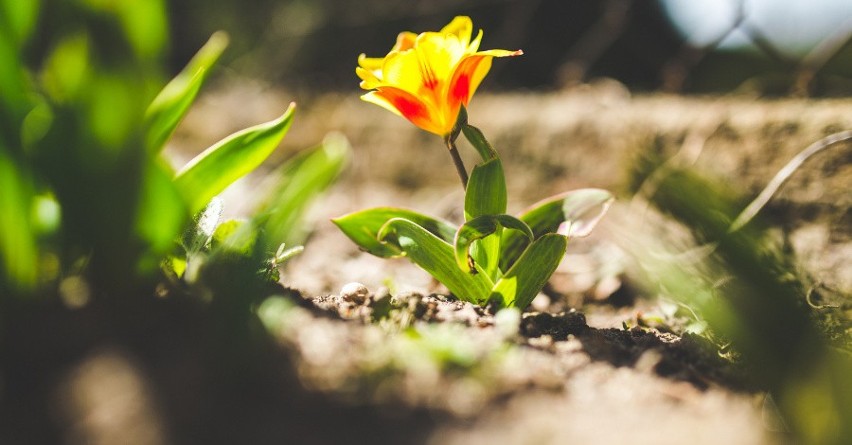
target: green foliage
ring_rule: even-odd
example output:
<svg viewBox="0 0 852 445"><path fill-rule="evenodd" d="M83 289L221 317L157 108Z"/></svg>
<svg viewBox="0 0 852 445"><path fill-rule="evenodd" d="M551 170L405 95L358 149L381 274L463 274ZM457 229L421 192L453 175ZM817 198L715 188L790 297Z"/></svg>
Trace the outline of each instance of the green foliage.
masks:
<svg viewBox="0 0 852 445"><path fill-rule="evenodd" d="M485 214L472 219L463 224L456 233L454 244L456 260L460 267L464 267L475 259L477 263L483 265L492 279L496 279L496 275L499 271L498 265L500 256L500 234L503 228L516 230L526 237L529 242L533 242L534 236L529 226L522 221L510 215L491 215ZM479 247L483 254L478 258L474 258L468 253L472 244L486 238L496 242L488 245L480 244Z"/></svg>
<svg viewBox="0 0 852 445"><path fill-rule="evenodd" d="M310 203L333 183L342 171L349 159L351 150L348 140L341 134L331 133L315 148L301 152L281 167L277 176L277 184L270 188L269 198L261 207L255 217L256 225L262 229L270 247L279 243L296 244L304 242L305 232L300 220Z"/></svg>
<svg viewBox="0 0 852 445"><path fill-rule="evenodd" d="M391 232L384 234L383 240L379 241L379 232L389 220L398 218L405 219L414 223L446 243L452 243L456 232L456 227L447 221L427 216L411 210L387 207L380 207L355 212L336 218L332 220L341 230L361 248L374 255L384 258L396 257L405 254Z"/></svg>
<svg viewBox="0 0 852 445"><path fill-rule="evenodd" d="M485 162L486 161L499 157L496 151L487 140L481 130L471 125L467 124L467 110L462 106L458 120L465 123L461 127L461 129L466 138L477 151Z"/></svg>
<svg viewBox="0 0 852 445"><path fill-rule="evenodd" d="M702 243L701 255L690 255L691 261L665 261L667 251L676 254L671 247L658 242L631 240L628 247L643 253L652 250L662 254L653 256L637 255L657 291L684 302L708 324L712 335L723 338L747 366L753 380L765 386L787 425L801 443L836 444L847 443L852 434L852 394L848 381L852 371L852 357L845 351L828 345L805 302L807 292L803 284L804 279L759 223L752 222L736 231L731 227L743 199L717 182L710 180L690 170L672 169L667 171L652 199L654 205L690 229L696 241Z"/></svg>
<svg viewBox="0 0 852 445"><path fill-rule="evenodd" d="M461 130L484 160L474 168L467 183L464 206L466 222L459 227L409 210L385 208L368 209L333 220L345 234L363 249L384 258L404 255L445 285L458 298L478 304L485 304L493 301L501 307L526 307L540 291L557 267L564 254L569 237L586 236L607 210L613 199L608 192L596 189L577 190L547 199L518 217L505 214L507 206L506 182L501 160L479 130L466 123L466 111L462 110L458 120Z"/></svg>
<svg viewBox="0 0 852 445"><path fill-rule="evenodd" d="M273 152L289 128L294 114L295 107L292 103L285 113L275 120L246 129L233 134L212 146L190 161L175 177L175 185L189 205L189 209L194 213L202 209L207 202L236 180L253 171Z"/></svg>
<svg viewBox="0 0 852 445"><path fill-rule="evenodd" d="M27 211L33 207L33 195L31 187L23 172L19 172L7 153L0 151L0 216L0 246L2 246L2 262L4 266L4 279L19 288L30 288L34 286L37 280L38 257L35 236L30 225Z"/></svg>
<svg viewBox="0 0 852 445"><path fill-rule="evenodd" d="M608 191L600 189L581 189L563 193L543 200L535 204L521 213L518 217L530 227L536 238L548 233L559 233L571 237L580 237L587 236L598 222L606 213L614 198ZM507 232L502 236L503 254L501 258L501 267L508 268L516 261L528 244L527 240L516 232Z"/></svg>
<svg viewBox="0 0 852 445"><path fill-rule="evenodd" d="M165 86L152 102L146 111L145 117L147 126L146 143L147 149L151 152L158 153L163 147L191 106L213 67L227 46L228 40L227 35L220 32L213 35L183 70Z"/></svg>
<svg viewBox="0 0 852 445"><path fill-rule="evenodd" d="M503 307L512 306L523 308L529 305L548 280L558 266L566 250L568 239L562 235L550 233L538 238L527 248L515 263L495 285L492 291L491 298L497 298Z"/></svg>
<svg viewBox="0 0 852 445"><path fill-rule="evenodd" d="M414 222L401 218L395 218L386 222L378 234L378 240L387 242L390 234L396 239L396 248L404 252L409 259L421 267L445 285L459 298L481 304L486 302L493 284L484 272L478 269L479 273L471 274L465 269L458 267L454 260L453 246L438 238Z"/></svg>
<svg viewBox="0 0 852 445"><path fill-rule="evenodd" d="M263 284L277 277L277 266L298 250L278 248L284 243L300 242L300 217L314 198L331 184L345 164L349 150L346 141L335 137L313 149L300 154L282 169L261 212L245 222L220 222L221 204L213 198L232 183L255 169L274 151L290 127L295 112L292 104L280 118L232 134L201 153L176 175L159 154L197 96L228 42L226 35L215 33L183 70L162 88L162 57L168 25L162 0L139 2L134 0L61 2L0 0L0 139L0 294L24 296L42 293L55 296L61 278L79 275L98 298L121 296L140 284L149 285L164 271L175 281L186 283L186 277L248 269L252 272L232 274L240 287L240 277Z"/></svg>
<svg viewBox="0 0 852 445"><path fill-rule="evenodd" d="M497 157L475 166L472 171L465 194L465 216L467 220L484 215L496 215L505 213L507 208L507 188L501 160Z"/></svg>
<svg viewBox="0 0 852 445"><path fill-rule="evenodd" d="M285 248L294 243L301 242L300 221L308 205L330 186L345 166L349 155L348 141L339 136L332 136L316 147L299 153L281 167L274 177L276 184L270 186L267 201L251 218L244 220L233 219L221 221L222 202L214 198L194 219L193 223L181 236L180 247L163 265L175 288L193 293L208 294L236 292L251 284L244 282L221 283L222 277L206 272L223 268L239 268L250 282L263 283L278 281L278 267L291 257L301 251L300 247Z"/></svg>

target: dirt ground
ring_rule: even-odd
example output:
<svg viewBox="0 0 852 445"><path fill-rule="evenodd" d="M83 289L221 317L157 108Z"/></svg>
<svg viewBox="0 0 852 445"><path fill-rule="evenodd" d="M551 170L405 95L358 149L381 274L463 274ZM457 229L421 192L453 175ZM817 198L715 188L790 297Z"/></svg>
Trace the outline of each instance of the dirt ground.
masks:
<svg viewBox="0 0 852 445"><path fill-rule="evenodd" d="M629 190L630 172L638 157L652 152L677 165L692 167L750 199L756 196L785 164L806 147L826 135L852 128L852 100L760 99L751 96L687 97L668 95L632 95L616 82L603 81L569 90L547 93L517 93L477 96L470 106L470 123L480 127L503 158L508 180L510 212L517 212L540 199L562 191L595 186L613 191L632 212L640 204ZM279 160L299 149L317 144L328 132L341 132L352 142L354 157L344 177L312 215L315 249L324 258L352 258L352 248L327 219L370 206L401 206L457 221L463 196L449 158L438 138L387 112L358 100L358 93L311 96L240 81L202 97L176 134L171 152L178 163L229 133L278 115L294 99L298 104L297 118L277 156ZM844 295L852 294L852 264L844 260L852 254L852 196L847 192L852 181L852 157L848 144L838 144L810 158L775 195L761 214L783 232L802 265L816 280ZM312 292L331 292L350 280L376 287L393 274L375 266L388 263L359 256L357 263L364 267L330 267L335 272L318 278L309 251L293 268L297 272L290 283ZM236 216L252 204L253 190L263 184L259 175L238 183L225 194L226 212ZM422 288L424 280L406 276L397 285ZM475 162L475 152L462 146L461 150L469 169Z"/></svg>
<svg viewBox="0 0 852 445"><path fill-rule="evenodd" d="M288 264L281 281L298 292L268 301L258 311L284 357L281 380L299 382L284 390L286 407L240 423L242 432L256 426L260 444L287 437L298 443L555 444L559 443L756 444L784 443L789 438L771 400L702 337L684 333L683 319L673 315L677 304L642 289L633 258L618 241L625 236L653 236L657 219L642 217L643 203L628 194L629 168L636 155L650 151L697 168L753 197L796 152L829 133L852 128L852 100L761 100L751 97L632 96L618 85L605 82L569 91L476 97L470 109L471 122L483 129L506 163L512 212L554 193L580 187L603 187L617 192L620 201L592 236L573 243L551 283L524 314L507 310L497 314L443 297L440 285L404 259L385 261L359 251L329 222L329 218L370 206L404 206L458 222L463 195L451 163L438 138L417 130L401 119L348 95L306 97L280 157L318 142L327 131L340 131L351 140L354 155L348 172L311 213L305 252ZM840 315L849 319L852 282L849 187L852 170L847 146L824 151L793 176L765 211L810 280L832 290L824 297L842 306ZM80 405L67 408L79 427L74 437L109 442L110 425L135 425L146 443L169 443L169 432L160 426L156 400L145 400L145 381L121 352L105 350L80 365L65 385ZM239 86L207 93L183 124L169 150L177 164L231 131L275 117L293 98L286 92L238 81ZM243 180L224 195L226 213L233 216L245 212L263 181L262 175ZM111 382L140 396L113 415L117 421L97 423ZM351 282L363 283L364 289L340 291ZM667 322L648 329L650 318Z"/></svg>

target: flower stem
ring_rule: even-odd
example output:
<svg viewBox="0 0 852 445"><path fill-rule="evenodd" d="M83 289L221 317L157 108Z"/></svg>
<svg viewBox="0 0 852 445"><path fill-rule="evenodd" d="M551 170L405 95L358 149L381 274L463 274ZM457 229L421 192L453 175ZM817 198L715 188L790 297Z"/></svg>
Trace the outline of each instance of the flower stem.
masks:
<svg viewBox="0 0 852 445"><path fill-rule="evenodd" d="M464 189L466 190L468 179L468 175L466 169L458 151L454 139L447 137L445 140L451 156L455 165L457 172L461 180Z"/></svg>

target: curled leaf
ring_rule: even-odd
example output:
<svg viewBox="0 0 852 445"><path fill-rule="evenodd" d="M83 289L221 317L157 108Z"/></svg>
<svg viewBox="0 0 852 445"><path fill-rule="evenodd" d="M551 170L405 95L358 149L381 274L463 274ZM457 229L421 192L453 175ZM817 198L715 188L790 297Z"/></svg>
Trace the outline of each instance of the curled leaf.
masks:
<svg viewBox="0 0 852 445"><path fill-rule="evenodd" d="M561 234L570 238L588 236L607 211L614 201L614 197L607 191L599 189L582 189L572 192L563 199L562 211L564 216L564 220L557 229L557 233Z"/></svg>
<svg viewBox="0 0 852 445"><path fill-rule="evenodd" d="M591 188L566 192L543 200L533 205L519 216L532 230L536 238L548 233L558 233L571 237L587 236L608 210L614 200L613 195L606 190ZM521 254L529 242L515 232L508 232L503 235L502 250L500 265L503 270L508 269Z"/></svg>
<svg viewBox="0 0 852 445"><path fill-rule="evenodd" d="M505 213L507 208L507 190L504 172L501 160L496 157L474 167L470 175L465 194L465 215L467 220L483 215L497 215Z"/></svg>
<svg viewBox="0 0 852 445"><path fill-rule="evenodd" d="M510 215L483 215L470 220L460 227L456 233L454 241L456 263L460 269L473 273L475 271L469 257L469 250L473 242L493 234L501 227L518 231L522 235L526 236L527 240L531 242L533 239L533 232L527 224L520 220Z"/></svg>

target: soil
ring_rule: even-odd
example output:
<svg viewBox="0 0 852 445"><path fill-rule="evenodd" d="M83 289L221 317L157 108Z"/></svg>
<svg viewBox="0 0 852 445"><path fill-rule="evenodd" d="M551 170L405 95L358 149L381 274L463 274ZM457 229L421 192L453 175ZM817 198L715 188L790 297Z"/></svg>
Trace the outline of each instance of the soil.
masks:
<svg viewBox="0 0 852 445"><path fill-rule="evenodd" d="M574 241L549 285L524 312L480 307L453 299L438 283L403 259L384 261L357 250L327 219L370 206L397 205L458 221L463 196L441 142L386 112L348 97L321 96L308 99L286 140L284 154L317 142L329 130L342 131L352 141L354 154L350 169L308 217L312 231L304 252L286 265L280 286L270 288L244 332L223 332L218 322L231 315L192 300L140 298L133 310L116 319L110 304L95 304L70 312L57 307L11 308L32 317L6 318L8 338L31 338L25 349L3 339L1 443L175 443L556 444L560 443L757 444L785 443L790 438L762 384L752 380L729 352L694 332L693 319L679 304L645 287L624 237L652 238L669 227L628 193L630 159L646 151L678 157L753 196L794 153L831 131L852 128L852 101L761 101L750 98L633 97L617 85L606 83L565 92L477 97L469 113L506 159L511 212L561 190L592 186L612 189L621 195L610 216L591 237ZM843 148L821 154L797 174L765 211L808 284L814 284L841 344L851 336L852 281L848 183L852 171ZM204 97L182 126L169 152L177 164L232 131L276 116L290 100L288 93L242 82ZM244 179L224 195L227 215L245 214L263 175Z"/></svg>
<svg viewBox="0 0 852 445"><path fill-rule="evenodd" d="M550 94L514 94L477 97L470 109L471 121L483 130L505 160L512 212L551 194L578 187L606 187L622 197L595 233L587 239L576 240L548 286L519 321L517 334L505 339L522 364L489 360L493 342L472 340L478 365L458 375L451 366L420 381L402 365L364 364L358 356L394 343L399 329L361 314L346 322L323 322L330 331L346 326L328 357L350 357L345 365L335 361L299 368L302 381L314 382L313 371L324 377L314 387L353 403L425 408L435 422L424 437L428 443L617 443L629 441L668 443L773 443L784 440L785 430L759 384L749 381L727 354L700 336L685 333L689 320L672 300L660 299L641 284L634 257L623 241L625 233L652 238L671 228L631 193L630 163L649 152L694 168L741 191L745 197L755 196L789 159L817 139L852 126L852 102L845 100L759 100L753 97L633 96L616 83L605 82ZM329 131L341 131L352 141L354 155L349 172L312 215L314 231L304 255L297 257L285 272L284 282L308 295L327 295L314 301L326 312L340 313L337 291L350 282L365 283L372 297L392 294L396 304L412 308L406 326L464 325L465 329L442 334L456 339L486 337L494 329L491 313L445 298L443 288L406 260L382 260L358 251L326 220L344 213L372 206L395 205L458 221L463 196L438 140L392 115L349 96L316 96L306 103L285 143L285 151L312 144ZM850 225L848 144L817 155L792 176L763 212L781 233L807 284L820 284L826 303L843 309L823 311L823 320L835 324L840 344L849 345L852 283ZM209 126L205 119L235 100L250 97L258 112L282 104L288 93L256 86L208 97L204 112L189 117L182 134L197 140ZM283 333L278 340L296 361L307 362L305 345ZM396 353L421 347L407 344L391 347ZM330 383L329 368L347 383ZM348 310L369 312L369 303ZM469 167L476 160L467 153Z"/></svg>

